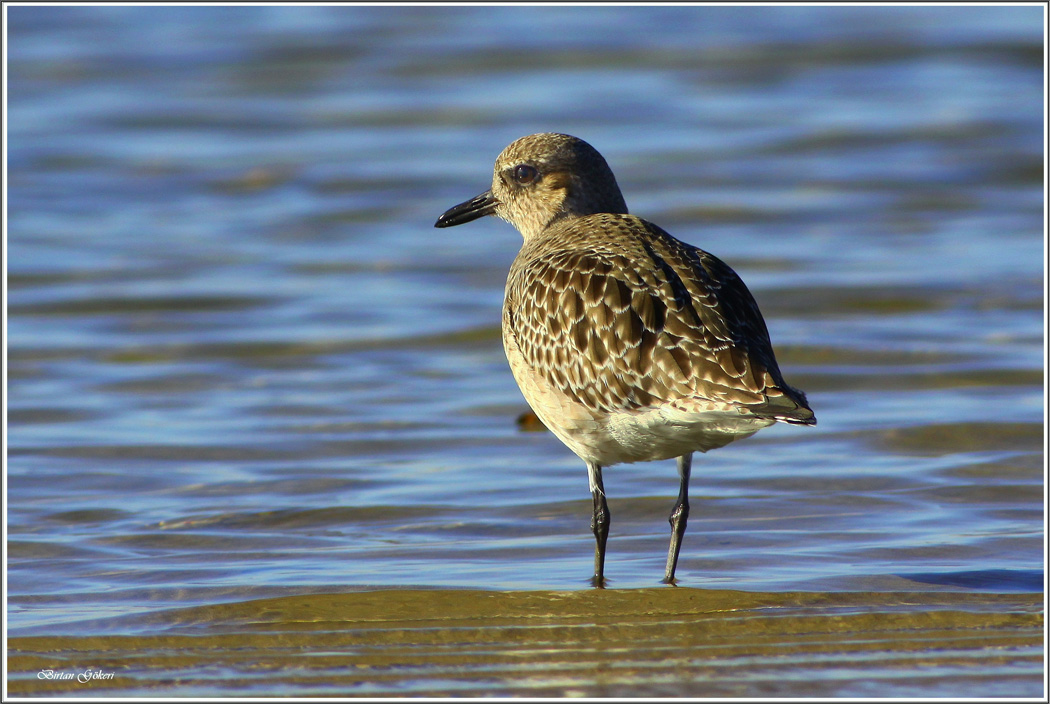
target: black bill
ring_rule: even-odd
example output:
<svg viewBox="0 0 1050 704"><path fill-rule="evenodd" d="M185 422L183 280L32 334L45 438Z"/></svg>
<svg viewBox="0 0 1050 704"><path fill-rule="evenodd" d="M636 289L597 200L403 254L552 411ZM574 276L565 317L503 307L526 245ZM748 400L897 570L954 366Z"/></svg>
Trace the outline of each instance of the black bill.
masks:
<svg viewBox="0 0 1050 704"><path fill-rule="evenodd" d="M470 200L455 206L443 213L435 223L435 227L441 228L454 226L469 222L484 216L493 214L499 202L489 190Z"/></svg>

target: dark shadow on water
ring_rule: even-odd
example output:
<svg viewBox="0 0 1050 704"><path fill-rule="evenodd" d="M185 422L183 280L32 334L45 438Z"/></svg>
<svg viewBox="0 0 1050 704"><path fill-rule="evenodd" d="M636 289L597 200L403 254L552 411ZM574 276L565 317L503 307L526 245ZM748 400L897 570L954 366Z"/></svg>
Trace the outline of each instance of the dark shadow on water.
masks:
<svg viewBox="0 0 1050 704"><path fill-rule="evenodd" d="M1001 592L1043 592L1044 574L1038 571L996 569L998 570L981 570L944 573L918 573L904 574L900 576L917 582Z"/></svg>

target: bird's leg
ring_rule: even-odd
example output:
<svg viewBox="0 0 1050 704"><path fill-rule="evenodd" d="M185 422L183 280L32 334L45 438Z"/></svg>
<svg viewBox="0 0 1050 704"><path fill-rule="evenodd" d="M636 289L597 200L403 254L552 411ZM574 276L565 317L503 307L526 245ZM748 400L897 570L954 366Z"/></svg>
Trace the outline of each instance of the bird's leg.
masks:
<svg viewBox="0 0 1050 704"><path fill-rule="evenodd" d="M606 544L609 532L610 520L610 514L607 504L602 481L601 466L596 463L588 462L588 478L593 500L593 513L591 526L596 540L594 575L592 579L593 586L600 588L605 587L604 570Z"/></svg>
<svg viewBox="0 0 1050 704"><path fill-rule="evenodd" d="M680 489L678 497L669 519L672 532L663 583L675 584L674 576L679 556L682 539L685 533L689 513L688 486L691 471L692 453L678 457L678 468L680 479Z"/></svg>

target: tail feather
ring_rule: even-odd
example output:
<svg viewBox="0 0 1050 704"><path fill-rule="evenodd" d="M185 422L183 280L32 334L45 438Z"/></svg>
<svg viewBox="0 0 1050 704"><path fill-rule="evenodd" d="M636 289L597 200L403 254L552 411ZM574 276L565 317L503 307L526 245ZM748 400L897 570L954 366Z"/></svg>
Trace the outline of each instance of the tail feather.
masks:
<svg viewBox="0 0 1050 704"><path fill-rule="evenodd" d="M817 421L815 414L809 406L805 393L792 387L784 385L782 396L766 397L766 403L751 407L751 412L757 416L780 422L798 425L816 425Z"/></svg>

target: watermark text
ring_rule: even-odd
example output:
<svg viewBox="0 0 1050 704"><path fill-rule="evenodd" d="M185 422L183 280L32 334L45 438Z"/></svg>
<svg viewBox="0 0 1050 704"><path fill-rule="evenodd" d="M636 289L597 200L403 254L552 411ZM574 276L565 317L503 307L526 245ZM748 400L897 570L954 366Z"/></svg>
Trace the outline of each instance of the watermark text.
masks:
<svg viewBox="0 0 1050 704"><path fill-rule="evenodd" d="M99 669L88 668L79 672L46 669L39 671L37 675L38 679L47 680L65 680L74 681L84 684L92 681L101 680L109 680L114 679L115 673L106 671Z"/></svg>

